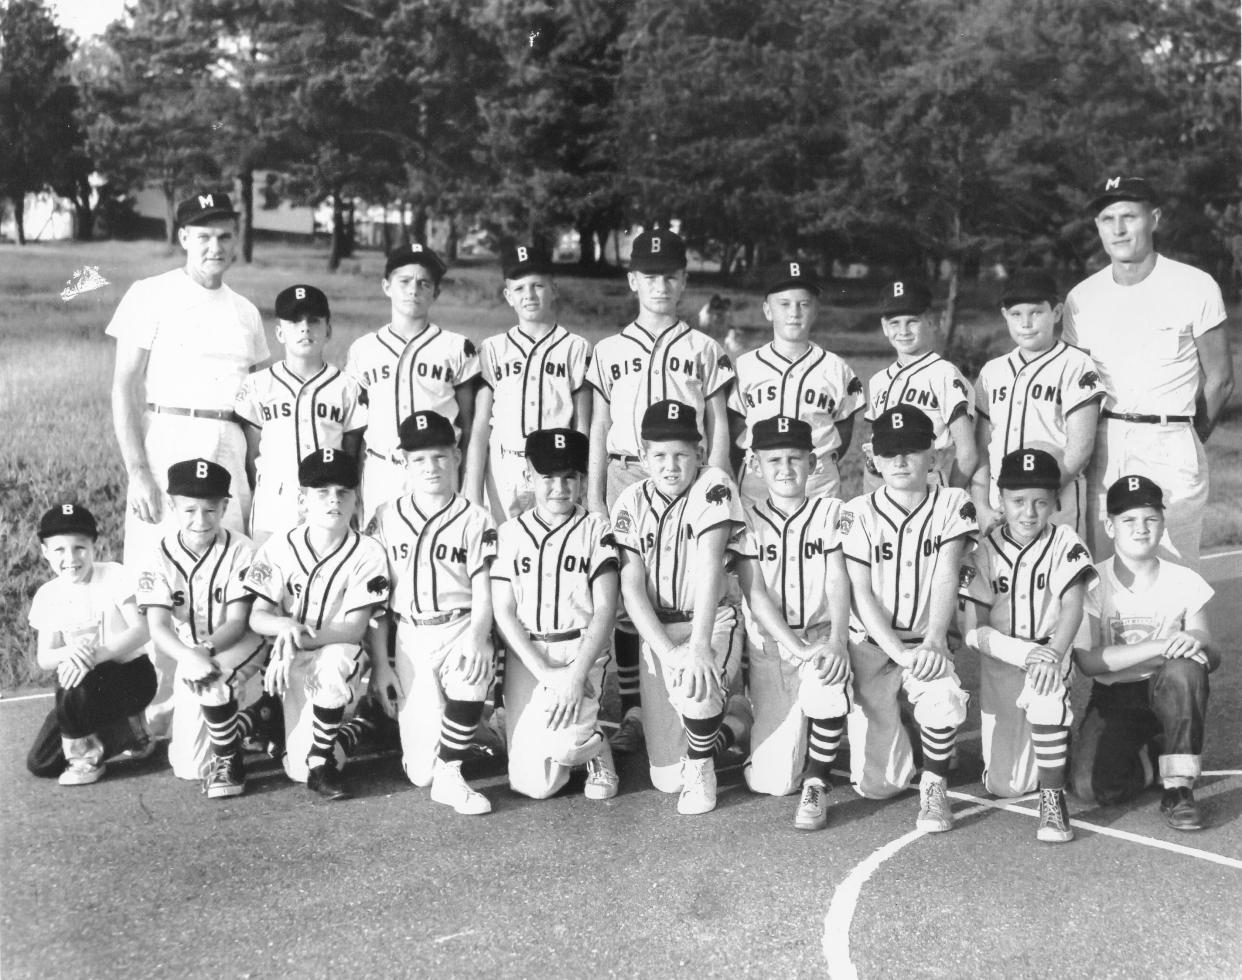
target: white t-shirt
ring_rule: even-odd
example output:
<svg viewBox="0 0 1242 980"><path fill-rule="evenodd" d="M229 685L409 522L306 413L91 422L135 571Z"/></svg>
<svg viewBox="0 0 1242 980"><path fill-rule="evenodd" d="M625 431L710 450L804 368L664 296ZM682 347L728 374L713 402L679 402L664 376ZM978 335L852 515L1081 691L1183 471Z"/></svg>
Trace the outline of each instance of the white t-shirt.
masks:
<svg viewBox="0 0 1242 980"><path fill-rule="evenodd" d="M213 290L197 285L183 269L174 270L135 282L122 298L105 333L149 351L145 382L147 402L165 406L230 411L239 387L252 366L265 361L270 355L258 308L225 285Z"/></svg>
<svg viewBox="0 0 1242 980"><path fill-rule="evenodd" d="M1210 274L1158 254L1152 272L1140 283L1124 287L1116 283L1109 265L1072 288L1065 304L1063 340L1086 349L1096 363L1108 392L1103 409L1123 413L1194 416L1200 368L1194 340L1225 321L1226 314L1220 288Z"/></svg>
<svg viewBox="0 0 1242 980"><path fill-rule="evenodd" d="M31 626L39 632L59 632L66 640L90 633L106 644L128 628L120 608L135 595L134 583L120 564L112 562L95 562L90 580L84 583L72 583L58 577L42 585L36 592L32 600L28 618ZM141 647L124 659L131 660L143 654Z"/></svg>

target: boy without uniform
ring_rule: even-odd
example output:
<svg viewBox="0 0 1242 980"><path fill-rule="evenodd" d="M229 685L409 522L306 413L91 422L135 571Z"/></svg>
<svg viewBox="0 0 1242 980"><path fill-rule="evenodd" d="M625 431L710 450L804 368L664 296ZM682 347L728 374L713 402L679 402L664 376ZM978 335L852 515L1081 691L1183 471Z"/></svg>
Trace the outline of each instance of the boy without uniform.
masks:
<svg viewBox="0 0 1242 980"><path fill-rule="evenodd" d="M416 410L437 412L451 422L463 449L467 449L473 422L479 363L474 343L460 334L443 330L431 321L431 308L439 295L446 266L432 250L418 243L394 249L387 257L382 288L391 303L391 322L374 333L362 336L350 346L345 371L361 384L367 411L362 483L362 526L367 525L380 504L403 493L406 472L399 446L398 427Z"/></svg>
<svg viewBox="0 0 1242 980"><path fill-rule="evenodd" d="M985 789L1000 797L1016 797L1040 789L1040 816L1036 839L1056 843L1073 839L1065 800L1066 764L1073 713L1069 697L1073 642L1082 620L1085 593L1097 578L1086 547L1069 525L1051 523L1064 480L1053 455L1038 449L1022 449L1005 456L997 470L1003 523L986 534L961 568L960 597L967 600L963 629L966 645L981 651L981 715Z"/></svg>
<svg viewBox="0 0 1242 980"><path fill-rule="evenodd" d="M518 317L518 323L503 334L486 339L480 346L481 384L478 391L465 480L465 495L478 504L484 501L483 485L495 520L503 521L529 510L533 502L525 458L525 439L535 431L569 427L588 434L590 430L592 395L585 378L590 357L590 343L556 323L557 293L548 252L535 245L507 246L502 253L505 298Z"/></svg>
<svg viewBox="0 0 1242 980"><path fill-rule="evenodd" d="M897 701L902 693L909 701L920 732L924 761L917 828L934 832L952 830L953 816L946 797L946 779L958 728L965 719L968 699L955 672L946 637L956 610L961 559L978 534L974 505L963 489L928 484L936 435L932 420L919 409L905 405L883 411L873 423L873 455L884 485L847 503L838 519L852 589L851 656L855 701L847 726L851 748L851 778L857 792L866 797L885 798L906 790L914 771L913 755Z"/></svg>
<svg viewBox="0 0 1242 980"><path fill-rule="evenodd" d="M138 567L137 604L146 613L155 652L174 664L172 699L173 709L168 756L175 776L200 781L207 798L231 797L244 793L245 777L238 723L239 702L247 697L247 682L259 673L265 643L248 627L250 596L241 583L254 554L251 540L222 526L230 502L231 476L223 466L202 458L181 461L168 468L167 493L179 530L164 537Z"/></svg>
<svg viewBox="0 0 1242 980"><path fill-rule="evenodd" d="M756 422L750 441L768 492L764 501L746 507L747 533L729 548L738 559L735 567L752 614L775 597L773 616L792 636L786 640L766 630L762 622L747 622L752 631L749 691L754 710L750 757L743 771L750 790L779 796L793 792L801 782L802 795L794 817L797 830L821 830L827 823L826 796L831 783L830 770L840 744L850 706L848 632L850 587L837 528L841 502L835 497L808 498L807 487L816 465L811 425L800 419L780 415Z"/></svg>
<svg viewBox="0 0 1242 980"><path fill-rule="evenodd" d="M31 603L28 620L37 632L37 658L40 669L57 672L55 703L30 750L27 766L34 775L57 778L61 786L91 785L103 776L109 748L130 747L136 734L142 741L133 749L146 755L152 743L142 727L142 713L156 692L155 670L142 648L149 635L134 600L132 583L120 564L94 560L98 529L94 516L83 506L65 502L44 512L38 526L41 551L56 577L38 588Z"/></svg>
<svg viewBox="0 0 1242 980"><path fill-rule="evenodd" d="M818 312L820 287L812 265L790 260L771 273L765 289L764 316L772 324L773 341L738 358L736 365L737 379L728 401L731 421L738 433L736 443L747 452L739 484L744 505L760 503L768 494L751 442L751 431L759 420L779 416L798 418L810 424L817 461L806 488L808 497L840 496L839 462L851 444L855 414L866 406L863 385L844 360L809 340Z"/></svg>
<svg viewBox="0 0 1242 980"><path fill-rule="evenodd" d="M881 304L881 327L898 356L893 365L871 377L868 387L867 421L874 423L884 411L904 405L916 407L933 422L935 436L934 449L929 474L937 485L969 487L978 462L974 431L974 393L957 367L932 350L936 328L931 312L932 296L926 286L916 281L898 280L887 284ZM876 489L882 481L869 458L864 466L864 486L868 491ZM862 445L865 457L872 452L869 442Z"/></svg>
<svg viewBox="0 0 1242 980"><path fill-rule="evenodd" d="M338 740L347 707L356 699L364 657L362 642L375 606L382 606L388 597L387 565L380 545L350 528L357 506L358 460L341 450L320 449L300 461L298 475L305 518L302 525L270 538L259 548L245 577L245 588L255 596L249 624L257 633L275 638L265 677L265 688L283 700L286 775L329 801L349 797L337 765L345 753Z"/></svg>
<svg viewBox="0 0 1242 980"><path fill-rule="evenodd" d="M586 380L594 388L591 429L591 453L587 487L587 508L602 515L608 514L625 488L647 477L641 458L641 423L647 409L658 401L675 400L694 408L699 437L707 446L706 463L729 471L729 429L725 396L734 377L732 363L715 340L684 322L676 311L687 282L685 244L677 234L659 229L644 232L634 239L627 280L640 305L636 318L617 335L604 338L596 346ZM643 740L639 688L639 646L632 630L625 621L614 637L623 723L613 737L614 751L635 752Z"/></svg>
<svg viewBox="0 0 1242 980"><path fill-rule="evenodd" d="M254 486L249 528L252 540L259 546L270 534L287 530L299 523L297 468L303 458L322 448L341 449L357 459L367 415L357 381L324 360L324 348L332 333L330 309L326 295L314 286L298 284L283 289L275 298L276 338L285 347L285 359L246 377L238 393L234 410L243 423L247 444L247 472Z"/></svg>
<svg viewBox="0 0 1242 980"><path fill-rule="evenodd" d="M409 473L409 492L381 506L369 530L384 550L392 586L387 615L377 619L368 635L372 669L371 692L399 725L404 770L414 786L430 786L430 798L467 816L491 813L491 801L466 783L460 770L480 721L493 674L492 605L489 567L496 554L497 533L490 514L455 491L460 458L455 431L448 419L438 413L418 411L403 421L398 435ZM390 647L394 648L394 665L387 659Z"/></svg>
<svg viewBox="0 0 1242 980"><path fill-rule="evenodd" d="M1095 565L1100 583L1087 598L1086 608L1092 639L1090 650L1076 650L1077 665L1095 682L1076 740L1072 768L1072 791L1081 798L1106 805L1133 799L1158 776L1164 788L1160 808L1172 829L1199 830L1204 822L1192 789L1200 771L1209 688L1208 674L1220 665L1220 654L1211 638L1206 608L1214 590L1194 571L1159 557L1160 542L1165 529L1163 492L1145 476L1129 474L1115 481L1107 491L1105 532L1114 545L1114 556ZM1151 756L1158 755L1158 770L1153 772Z"/></svg>
<svg viewBox="0 0 1242 980"><path fill-rule="evenodd" d="M643 668L640 675L652 782L661 792L680 792L678 813L699 815L715 808L716 784L713 756L719 747L727 693L740 667L742 631L737 607L723 603L726 545L744 521L736 489L726 472L715 466L704 467L695 407L666 399L645 410L641 427L641 455L651 477L624 490L613 508L612 525L621 558L621 586L626 608L642 641ZM734 724L727 726L734 741L745 735Z"/></svg>
<svg viewBox="0 0 1242 980"><path fill-rule="evenodd" d="M1085 534L1085 482L1083 474L1092 453L1100 404L1106 393L1091 356L1055 337L1062 307L1053 277L1041 272L1018 273L1007 282L1001 299L1002 313L1016 349L986 362L976 384L976 433L980 466L973 477L973 494L983 529L1000 519L1000 494L996 479L1003 457L1020 449L1038 449L1050 453L1058 463L1063 485L1059 490L1059 505L1050 519L1073 529L1079 536Z"/></svg>
<svg viewBox="0 0 1242 980"><path fill-rule="evenodd" d="M587 765L586 798L600 800L617 794L618 782L609 745L598 725L600 698L619 591L616 547L608 521L579 505L589 457L589 437L575 430L559 428L530 433L525 442L525 459L535 500L533 509L500 525L497 557L491 568L494 615L498 630L514 656L507 668L505 693L509 779L512 790L542 800L564 787L574 766Z"/></svg>

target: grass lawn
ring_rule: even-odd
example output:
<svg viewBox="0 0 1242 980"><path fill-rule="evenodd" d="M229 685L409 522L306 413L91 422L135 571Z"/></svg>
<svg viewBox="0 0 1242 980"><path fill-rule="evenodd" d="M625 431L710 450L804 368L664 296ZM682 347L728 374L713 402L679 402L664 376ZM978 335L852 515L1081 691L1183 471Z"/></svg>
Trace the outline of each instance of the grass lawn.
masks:
<svg viewBox="0 0 1242 980"><path fill-rule="evenodd" d="M75 499L89 506L102 522L101 556L119 555L125 487L111 425L109 390L114 346L103 331L119 299L134 280L180 265L180 255L157 242L0 245L0 337L5 355L0 362L0 425L4 433L0 470L0 566L6 571L0 593L0 689L9 689L32 679L34 637L24 621L30 597L46 575L33 534L38 516L54 500ZM228 284L260 306L274 351L272 302L279 290L296 281L312 282L324 289L332 302L334 331L326 354L339 365L354 338L387 322L388 302L379 289L383 256L366 251L336 274L325 273L325 249L259 242L255 263L230 270ZM1242 542L1242 395L1236 395L1208 448L1213 483L1204 535L1205 549ZM511 313L501 295L501 279L497 267L461 265L451 269L435 311L435 322L480 340L513 324ZM562 324L596 341L630 321L635 305L623 276L593 279L566 276L561 278ZM888 362L887 348L869 307L833 305L827 293L815 340L846 357L864 380ZM689 320L715 291L733 298L736 322L757 327L763 323L759 294L695 281L693 276L681 309ZM999 315L968 301L962 316L963 328L998 353L1007 348ZM96 267L109 285L63 301L59 294L68 279L86 266ZM1236 373L1242 379L1242 310L1232 309L1230 322ZM859 456L851 451L844 464L846 497L859 489ZM758 329L748 334L756 346L767 337Z"/></svg>

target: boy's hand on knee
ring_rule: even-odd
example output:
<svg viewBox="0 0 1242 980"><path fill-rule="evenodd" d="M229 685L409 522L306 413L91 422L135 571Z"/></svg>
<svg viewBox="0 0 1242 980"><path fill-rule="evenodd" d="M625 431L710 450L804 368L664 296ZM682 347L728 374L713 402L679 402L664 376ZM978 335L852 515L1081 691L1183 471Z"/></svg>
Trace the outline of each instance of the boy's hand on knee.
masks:
<svg viewBox="0 0 1242 980"><path fill-rule="evenodd" d="M565 666L548 671L543 680L543 684L554 700L548 712L548 727L554 730L572 725L577 723L585 693L585 682L574 671Z"/></svg>
<svg viewBox="0 0 1242 980"><path fill-rule="evenodd" d="M1027 673L1027 683L1036 694L1042 696L1052 693L1060 679L1059 664L1041 661L1033 664L1028 664Z"/></svg>
<svg viewBox="0 0 1242 980"><path fill-rule="evenodd" d="M460 669L467 684L475 684L481 682L485 675L491 660L491 652L482 650L476 643L468 641L463 644L460 656Z"/></svg>
<svg viewBox="0 0 1242 980"><path fill-rule="evenodd" d="M390 665L384 663L377 666L373 666L370 677L369 688L372 698L379 704L386 715L391 719L396 720L400 700L404 695L400 682L395 672Z"/></svg>
<svg viewBox="0 0 1242 980"><path fill-rule="evenodd" d="M705 701L720 689L720 680L711 649L703 650L688 646L685 649L687 658L682 674L682 684L688 697L699 702Z"/></svg>
<svg viewBox="0 0 1242 980"><path fill-rule="evenodd" d="M1198 655L1203 653L1203 645L1195 636L1180 630L1169 638L1163 655L1165 659L1199 659ZM1206 655L1200 661L1206 663Z"/></svg>
<svg viewBox="0 0 1242 980"><path fill-rule="evenodd" d="M279 653L274 650L265 672L264 679L264 688L267 692L279 697L283 697L288 688L291 665L293 660L292 654Z"/></svg>
<svg viewBox="0 0 1242 980"><path fill-rule="evenodd" d="M922 645L915 649L909 669L912 676L917 680L925 682L935 680L948 675L952 668L952 664L946 652L939 650L925 641Z"/></svg>
<svg viewBox="0 0 1242 980"><path fill-rule="evenodd" d="M821 649L817 649L817 656L813 662L815 671L820 681L826 684L843 683L848 677L850 668L847 650L843 643L835 646L828 645Z"/></svg>
<svg viewBox="0 0 1242 980"><path fill-rule="evenodd" d="M78 660L70 657L57 664L57 677L59 686L67 690L77 686L85 678L87 671Z"/></svg>

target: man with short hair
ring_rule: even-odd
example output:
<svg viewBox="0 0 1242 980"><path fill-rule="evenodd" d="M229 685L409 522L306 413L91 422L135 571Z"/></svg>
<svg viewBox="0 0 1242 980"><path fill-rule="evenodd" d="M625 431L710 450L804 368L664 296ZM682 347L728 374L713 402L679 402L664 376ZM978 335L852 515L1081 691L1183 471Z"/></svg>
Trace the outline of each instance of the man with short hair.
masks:
<svg viewBox="0 0 1242 980"><path fill-rule="evenodd" d="M1088 542L1097 562L1112 554L1112 541L1103 533L1106 489L1122 474L1138 472L1164 488L1166 505L1165 555L1193 568L1198 566L1203 513L1209 493L1207 463L1203 447L1233 389L1233 372L1223 299L1218 284L1206 272L1156 253L1153 237L1163 215L1154 189L1142 177L1109 177L1091 203L1099 237L1111 263L1070 290L1064 313L1064 340L1090 352L1107 390L1092 458L1087 470Z"/></svg>

